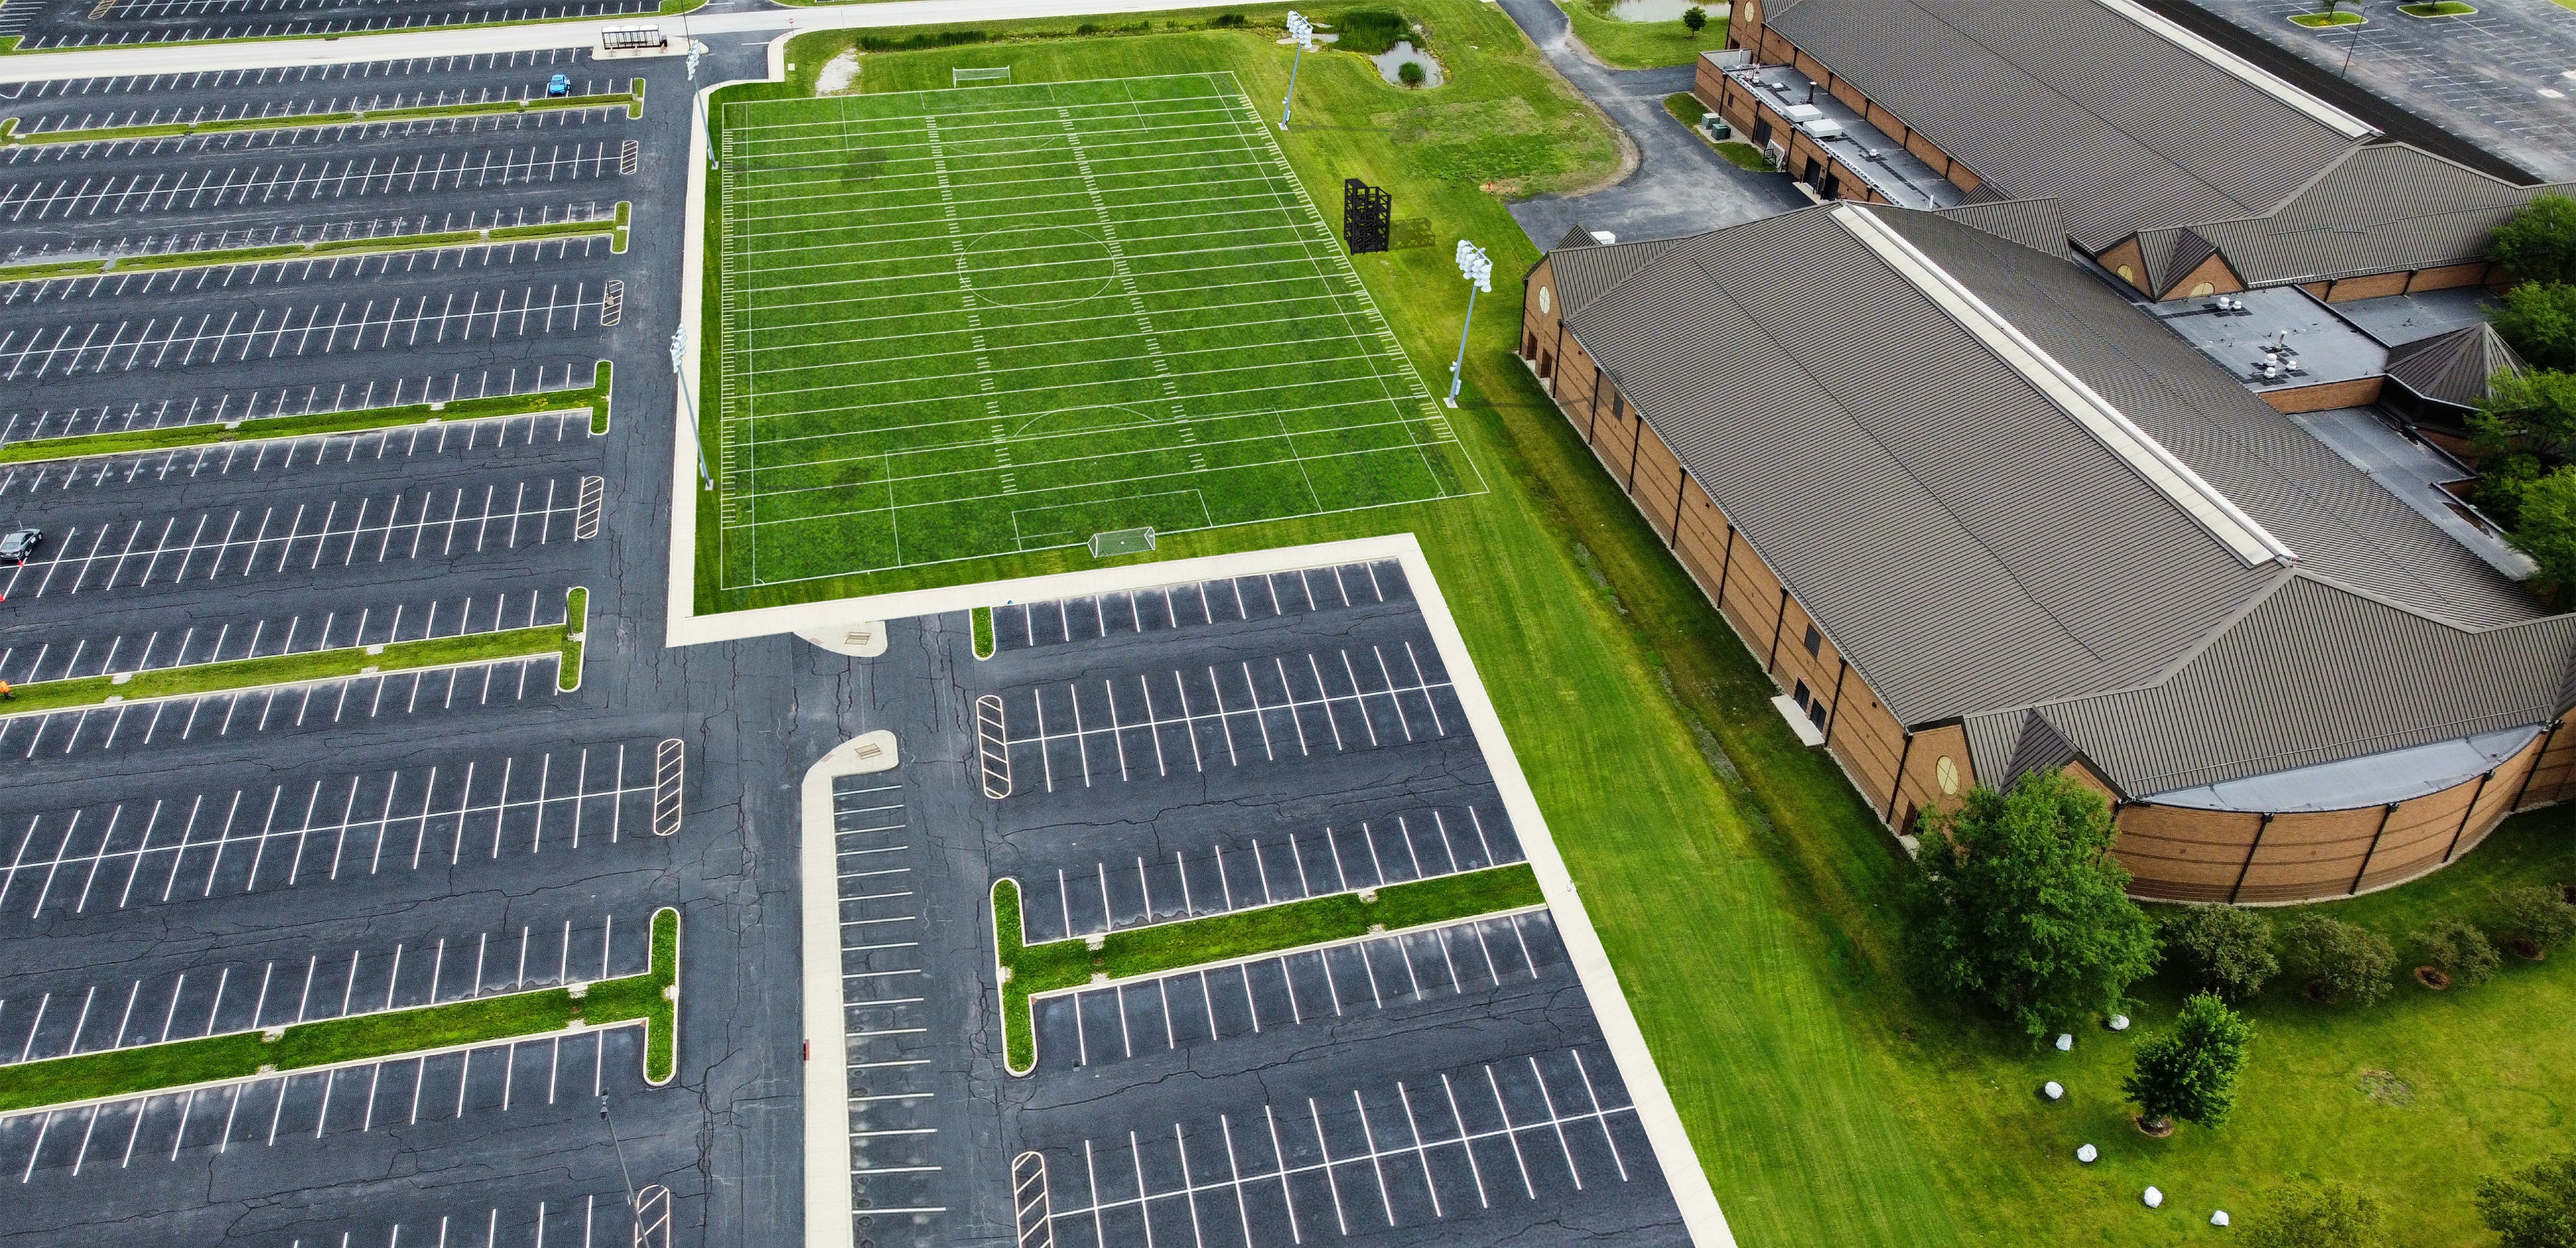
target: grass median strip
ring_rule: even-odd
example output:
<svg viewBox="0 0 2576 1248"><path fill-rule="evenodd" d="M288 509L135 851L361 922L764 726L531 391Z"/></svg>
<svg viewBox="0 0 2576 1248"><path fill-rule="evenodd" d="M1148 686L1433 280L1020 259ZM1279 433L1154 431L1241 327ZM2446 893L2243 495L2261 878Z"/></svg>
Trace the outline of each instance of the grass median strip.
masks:
<svg viewBox="0 0 2576 1248"><path fill-rule="evenodd" d="M28 683L14 687L10 701L0 702L0 716L15 716L107 705L116 702L201 695L398 671L444 667L558 653L577 663L578 646L566 625L542 626L390 643L373 647L350 647L154 669L139 672Z"/></svg>
<svg viewBox="0 0 2576 1248"><path fill-rule="evenodd" d="M580 687L587 611L587 588L575 587L567 592L566 622L563 628L558 680L559 690L572 691Z"/></svg>
<svg viewBox="0 0 2576 1248"><path fill-rule="evenodd" d="M0 463L18 463L179 448L228 442L358 432L438 421L453 422L588 410L594 435L607 431L612 370L610 362L599 361L592 386L462 400L247 419L226 423L204 422L140 429L29 439L0 445Z"/></svg>
<svg viewBox="0 0 2576 1248"><path fill-rule="evenodd" d="M1544 900L1533 870L1523 863L1403 883L1375 890L1373 900L1358 893L1340 893L1172 923L1157 924L1108 933L1095 950L1085 937L1023 945L1019 885L1011 878L997 880L992 890L998 963L1003 970L1006 1064L1014 1074L1025 1074L1035 1066L1032 995L1086 985L1099 977L1114 981L1240 958L1539 905Z"/></svg>
<svg viewBox="0 0 2576 1248"><path fill-rule="evenodd" d="M25 145L146 140L235 132L334 127L363 124L395 123L579 109L625 106L631 119L641 117L646 87L646 80L638 76L625 93L515 99L453 104L265 116L248 116L109 127L68 127L32 133L19 133L15 117L0 120L0 144Z"/></svg>
<svg viewBox="0 0 2576 1248"><path fill-rule="evenodd" d="M288 1072L555 1033L577 1022L596 1028L641 1020L646 1026L645 1078L666 1083L676 1067L678 911L665 907L654 914L650 968L643 974L593 982L577 998L569 985L294 1025L267 1032L247 1031L0 1066L0 1112L15 1112L279 1072Z"/></svg>
<svg viewBox="0 0 2576 1248"><path fill-rule="evenodd" d="M332 259L486 244L533 242L601 236L610 237L613 253L625 253L631 220L631 202L619 201L613 219L570 220L523 225L244 247L155 253L0 265L0 282L194 269L300 260Z"/></svg>

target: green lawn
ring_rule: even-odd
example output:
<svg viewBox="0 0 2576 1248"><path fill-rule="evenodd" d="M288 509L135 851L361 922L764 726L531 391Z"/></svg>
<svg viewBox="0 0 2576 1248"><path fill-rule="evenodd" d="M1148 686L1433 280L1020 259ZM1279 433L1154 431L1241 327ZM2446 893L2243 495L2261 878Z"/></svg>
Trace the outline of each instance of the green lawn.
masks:
<svg viewBox="0 0 2576 1248"><path fill-rule="evenodd" d="M29 439L0 445L0 463L35 462L240 441L362 431L435 421L457 421L588 410L593 434L608 431L612 367L604 360L596 364L592 386L438 403L423 403L251 419L230 423L202 422L136 430Z"/></svg>
<svg viewBox="0 0 2576 1248"><path fill-rule="evenodd" d="M1711 13L1707 26L1695 37L1679 20L1635 22L1616 19L1586 0L1559 0L1559 5L1572 22L1575 36L1603 62L1621 69L1642 69L1691 64L1701 51L1724 49L1728 19Z"/></svg>
<svg viewBox="0 0 2576 1248"><path fill-rule="evenodd" d="M107 674L20 684L0 706L0 717L43 713L126 700L175 697L361 676L365 674L451 666L560 652L577 665L579 644L567 642L569 630L560 624L394 642L368 647L354 646L151 669L125 674L124 680Z"/></svg>
<svg viewBox="0 0 2576 1248"><path fill-rule="evenodd" d="M666 906L653 915L649 969L642 974L592 983L580 999L561 986L279 1027L273 1040L258 1032L234 1032L183 1041L140 1045L0 1067L0 1111L13 1111L256 1075L266 1070L295 1071L454 1046L547 1035L580 1020L597 1027L642 1019L646 1025L646 1077L657 1084L669 1080L675 1061L678 910Z"/></svg>
<svg viewBox="0 0 2576 1248"><path fill-rule="evenodd" d="M920 567L1084 545L1097 533L1146 528L1168 535L1480 493L1484 485L1317 210L1301 196L1264 123L1228 73L1206 73L1067 84L1008 85L726 106L723 359L717 501L724 583L728 588Z"/></svg>
<svg viewBox="0 0 2576 1248"><path fill-rule="evenodd" d="M2324 29L2363 25L2367 24L2368 18L2358 13L2338 11L2330 14L2322 13L2307 13L2292 15L2289 20L2300 26L2313 29Z"/></svg>
<svg viewBox="0 0 2576 1248"><path fill-rule="evenodd" d="M2574 952L2478 989L2439 996L2410 988L2377 1011L2343 1018L2283 998L2258 1008L2255 1062L2235 1121L2216 1133L2183 1128L2154 1173L2174 1202L2154 1213L2135 1200L2148 1172L2142 1141L2099 1129L2129 1041L2089 1030L2074 1054L2034 1053L2020 1036L1920 999L1907 984L1893 909L1902 868L1885 833L1831 762L1797 744L1770 705L1770 684L1514 358L1520 275L1537 256L1485 184L1524 193L1596 179L1616 155L1494 5L1443 0L1405 7L1431 30L1457 85L1409 95L1379 82L1358 58L1309 57L1285 154L1310 194L1327 199L1350 176L1391 189L1398 219L1424 218L1438 245L1355 259L1419 371L1438 378L1455 346L1466 297L1447 250L1462 235L1491 249L1497 289L1479 300L1457 428L1492 488L1486 496L1391 511L1422 543L1738 1238L1747 1245L2162 1244L2202 1235L2213 1204L2250 1216L2246 1194L2306 1165L2379 1190L2409 1244L2474 1242L2463 1201L2467 1176L2564 1132L2563 1096L2534 1095L2520 1074L2576 1067ZM1010 62L1020 81L1231 69L1265 110L1285 89L1287 53L1258 30L998 44L867 57L862 83L881 89L946 84L949 68ZM2480 873L2515 868L2576 880L2564 816L2521 820L2449 874L2348 909L2419 907L2441 890L2481 891ZM2418 1092L2399 1127L2368 1131L2375 1102L2348 1103L2356 1066L2400 1072ZM790 56L808 76L851 37L818 33ZM1277 544L1349 534L1303 519L1261 531ZM2149 1030L2171 1018L2172 990L2154 984L2138 1019ZM2075 1088L2074 1103L2043 1111L2034 1088L2052 1076ZM2088 1172L2070 1159L2080 1134L2111 1156ZM2370 921L2398 934L2416 920L2395 914ZM2453 1075L2488 1083L2444 1091Z"/></svg>
<svg viewBox="0 0 2576 1248"><path fill-rule="evenodd" d="M1472 449L1456 446L1449 414L1423 386L1445 382L1447 357L1381 336L1383 285L1359 286L1325 216L1338 218L1344 175L1376 181L1405 175L1356 163L1320 179L1296 163L1300 146L1349 140L1327 126L1367 125L1474 199L1473 183L1504 180L1540 190L1615 159L1610 136L1540 66L1505 15L1451 3L1420 14L1459 82L1430 92L1386 85L1363 57L1310 55L1299 83L1299 131L1279 137L1274 125L1289 66L1271 33L1255 30L981 43L930 53L868 54L859 97L775 108L922 123L926 106L984 108L1019 156L951 153L960 215L1030 213L947 232L944 211L906 227L847 237L821 259L770 249L771 278L740 272L736 315L774 318L729 345L755 354L751 416L725 413L726 498L700 513L700 606L722 609L1091 567L1090 534L1148 523L1162 532L1154 559L1419 528L1427 511L1484 487ZM1189 113L1125 138L1154 157L1121 168L1094 158L1112 110L1072 103L1111 88L1034 92L1025 84L1130 77L1173 81L1113 88L1152 96L1191 82ZM868 171L846 156L797 193L799 215L917 201L924 171L887 157ZM921 289L901 306L907 337L837 323L814 280L837 273ZM1044 279L1106 291L1071 310L967 306L960 297L953 244L1001 295ZM978 162L1085 186L1078 200L1031 199L1037 185L993 186ZM1394 254L1461 289L1445 234ZM1011 65L1021 85L947 91L951 68ZM792 59L809 75L858 36L833 31L801 40ZM1033 351L1044 322L1079 319L1082 341ZM1393 209L1398 224L1441 216L1427 197L1407 192ZM850 377L915 380L901 398L850 384ZM778 307L758 310L764 281L799 288ZM725 212L756 218L745 187L738 172ZM759 587L750 587L742 533L755 525ZM1058 95L1070 113L1027 115L1038 95ZM723 319L721 272L709 284L710 325ZM1295 183L1274 160L1274 135L1289 147ZM1184 133L1225 136L1194 157ZM1042 227L1019 239L993 237L1014 221ZM1518 269L1501 260L1491 308ZM1106 263L1113 228L1127 271ZM1211 21L1211 13L1164 16L1160 23ZM740 109L718 106L728 137ZM1104 196L1095 211L1081 165ZM1057 146L1070 123L1083 147ZM855 358L861 369L810 366ZM1253 10L1256 28L1283 10ZM1170 198L1185 214L1150 209Z"/></svg>
<svg viewBox="0 0 2576 1248"><path fill-rule="evenodd" d="M1030 995L1080 986L1097 975L1122 979L1364 936L1375 930L1396 931L1539 905L1544 901L1534 871L1524 862L1413 881L1377 889L1366 901L1357 892L1330 894L1287 903L1107 933L1095 951L1082 936L1027 946L1021 943L1021 892L1015 879L996 880L993 892L997 963L1008 971L1003 993L1006 1062L1015 1073L1027 1073L1034 1063Z"/></svg>

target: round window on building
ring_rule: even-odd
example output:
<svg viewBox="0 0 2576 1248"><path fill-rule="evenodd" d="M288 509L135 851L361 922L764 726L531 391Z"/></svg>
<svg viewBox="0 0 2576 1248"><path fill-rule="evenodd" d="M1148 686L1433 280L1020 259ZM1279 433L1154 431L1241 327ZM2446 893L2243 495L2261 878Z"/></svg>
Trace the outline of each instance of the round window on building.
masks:
<svg viewBox="0 0 2576 1248"><path fill-rule="evenodd" d="M1551 295L1550 288L1543 286L1538 291L1537 299L1539 311L1543 314L1548 314L1551 310Z"/></svg>
<svg viewBox="0 0 2576 1248"><path fill-rule="evenodd" d="M2118 276L2124 281L2134 284L2135 280L2133 268L2128 265L2120 265L2115 270Z"/></svg>
<svg viewBox="0 0 2576 1248"><path fill-rule="evenodd" d="M1937 784L1944 795L1956 795L1959 789L1959 774L1957 766L1950 756L1940 756L1935 767Z"/></svg>
<svg viewBox="0 0 2576 1248"><path fill-rule="evenodd" d="M2194 285L2189 292L2189 297L2197 298L2208 296L2214 293L2214 284L2204 281Z"/></svg>

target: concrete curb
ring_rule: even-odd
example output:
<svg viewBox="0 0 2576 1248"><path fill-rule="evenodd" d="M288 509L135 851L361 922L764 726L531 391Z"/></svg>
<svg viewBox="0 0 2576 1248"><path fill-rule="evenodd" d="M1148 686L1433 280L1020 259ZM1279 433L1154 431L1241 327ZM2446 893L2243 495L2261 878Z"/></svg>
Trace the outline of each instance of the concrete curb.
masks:
<svg viewBox="0 0 2576 1248"><path fill-rule="evenodd" d="M1591 1005L1694 1244L1704 1248L1735 1248L1734 1238L1608 958L1561 857L1451 613L1416 539L1408 533L1379 541L1399 547L1393 552L1406 571L1423 617L1452 674L1453 682L1528 860L1537 875L1561 937Z"/></svg>
<svg viewBox="0 0 2576 1248"><path fill-rule="evenodd" d="M861 738L853 738L836 746L804 774L800 795L801 825L799 843L800 933L804 1054L802 1078L805 1244L810 1248L852 1248L855 1238L847 1179L852 1169L848 1114L846 1011L840 975L841 955L833 782L844 775L864 774L851 749ZM843 1176L837 1188L815 1176Z"/></svg>

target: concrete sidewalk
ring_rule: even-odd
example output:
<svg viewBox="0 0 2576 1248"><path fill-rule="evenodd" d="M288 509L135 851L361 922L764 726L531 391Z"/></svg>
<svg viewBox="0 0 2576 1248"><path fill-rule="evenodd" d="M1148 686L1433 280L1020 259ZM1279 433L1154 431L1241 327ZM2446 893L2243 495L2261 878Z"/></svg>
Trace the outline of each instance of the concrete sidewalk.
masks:
<svg viewBox="0 0 2576 1248"><path fill-rule="evenodd" d="M1540 248L1552 247L1578 220L1588 229L1612 231L1624 240L1678 235L1758 219L1810 205L1784 175L1747 172L1724 160L1662 107L1666 96L1690 90L1695 70L1690 66L1620 71L1601 64L1573 37L1570 21L1552 0L1498 0L1551 64L1636 142L1642 164L1619 184L1575 197L1544 195L1510 205L1513 216Z"/></svg>

